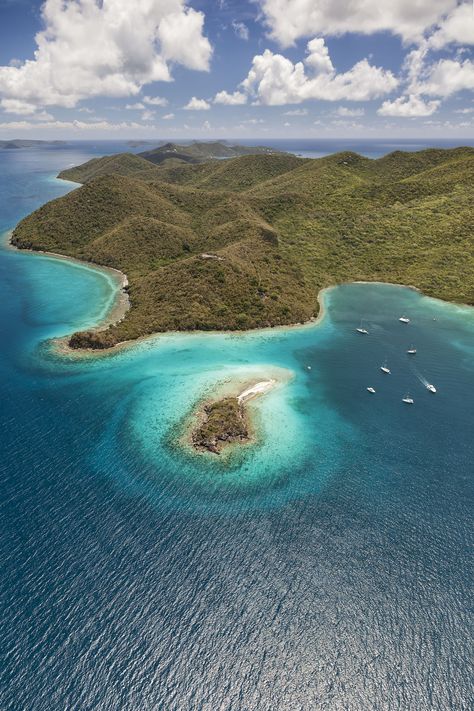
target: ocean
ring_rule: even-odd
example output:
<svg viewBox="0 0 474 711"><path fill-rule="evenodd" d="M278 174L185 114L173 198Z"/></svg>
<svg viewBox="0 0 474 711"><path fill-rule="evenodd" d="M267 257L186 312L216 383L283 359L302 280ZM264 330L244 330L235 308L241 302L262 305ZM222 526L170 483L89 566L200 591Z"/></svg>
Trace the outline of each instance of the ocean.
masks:
<svg viewBox="0 0 474 711"><path fill-rule="evenodd" d="M45 256L12 251L4 238L0 254L0 375L1 379L0 704L1 711L191 711L467 711L473 707L472 621L474 309L427 298L414 290L383 284L348 284L324 292L325 315L317 324L239 334L169 334L153 337L110 356L70 360L54 353L47 340L95 324L115 301L115 282L102 271ZM176 444L176 435L191 407L219 382L274 373L282 369L290 380L253 404L260 439L227 461L190 455ZM0 233L6 234L28 212L75 187L54 177L61 169L98 155L129 149L123 142L77 142L62 146L0 151ZM408 145L303 141L270 144L308 156L351 149L373 157ZM412 407L401 402L407 392L416 400ZM370 335L356 334L362 319ZM436 385L437 394L426 391L426 381ZM398 321L402 313L411 317L408 326ZM386 360L392 375L379 371ZM405 354L413 342L417 356ZM413 151L427 145L410 141Z"/></svg>

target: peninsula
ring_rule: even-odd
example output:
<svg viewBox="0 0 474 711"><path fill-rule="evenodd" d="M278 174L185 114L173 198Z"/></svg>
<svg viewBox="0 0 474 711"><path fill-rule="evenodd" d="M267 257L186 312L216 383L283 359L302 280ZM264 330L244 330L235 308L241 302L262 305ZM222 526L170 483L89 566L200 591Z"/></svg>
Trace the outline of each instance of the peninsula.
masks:
<svg viewBox="0 0 474 711"><path fill-rule="evenodd" d="M395 152L374 161L349 151L317 159L306 159L265 149L225 160L215 159L218 143L179 146L179 155L171 143L140 155L124 154L103 157L62 172L60 177L82 183L81 187L41 207L17 225L11 242L19 248L49 251L116 268L127 274L131 308L121 322L101 330L76 333L70 339L71 347L103 349L153 333L171 330L237 330L300 323L317 316L319 290L346 281L384 281L415 286L428 295L474 305L474 148L432 149L415 153Z"/></svg>

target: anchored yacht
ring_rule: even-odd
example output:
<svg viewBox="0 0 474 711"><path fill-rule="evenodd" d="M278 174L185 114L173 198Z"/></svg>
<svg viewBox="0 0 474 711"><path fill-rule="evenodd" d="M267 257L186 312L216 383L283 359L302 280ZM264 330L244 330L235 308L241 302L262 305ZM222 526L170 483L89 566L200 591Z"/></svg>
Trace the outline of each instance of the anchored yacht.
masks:
<svg viewBox="0 0 474 711"><path fill-rule="evenodd" d="M405 352L407 352L407 354L412 355L416 354L417 350L416 349L412 344L409 349Z"/></svg>
<svg viewBox="0 0 474 711"><path fill-rule="evenodd" d="M370 393L375 394L376 392L376 390L372 387L367 387L367 391Z"/></svg>
<svg viewBox="0 0 474 711"><path fill-rule="evenodd" d="M401 316L399 319L399 321L406 324L410 323L410 319L406 316Z"/></svg>
<svg viewBox="0 0 474 711"><path fill-rule="evenodd" d="M414 400L408 393L403 399L402 397L402 401L407 404L414 404Z"/></svg>
<svg viewBox="0 0 474 711"><path fill-rule="evenodd" d="M387 374L391 374L391 370L388 367L386 361L380 368L381 371Z"/></svg>
<svg viewBox="0 0 474 711"><path fill-rule="evenodd" d="M369 332L367 329L360 327L359 326L356 330L357 332L368 336Z"/></svg>

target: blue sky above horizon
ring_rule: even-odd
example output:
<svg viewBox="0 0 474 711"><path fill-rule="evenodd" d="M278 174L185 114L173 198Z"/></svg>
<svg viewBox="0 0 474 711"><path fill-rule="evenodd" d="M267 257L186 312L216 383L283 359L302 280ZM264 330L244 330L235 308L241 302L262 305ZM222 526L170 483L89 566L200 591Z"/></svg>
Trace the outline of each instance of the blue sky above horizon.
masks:
<svg viewBox="0 0 474 711"><path fill-rule="evenodd" d="M472 0L297 0L188 0L0 0L0 138L22 137L49 138L197 138L202 137L265 138L474 137L474 20Z"/></svg>

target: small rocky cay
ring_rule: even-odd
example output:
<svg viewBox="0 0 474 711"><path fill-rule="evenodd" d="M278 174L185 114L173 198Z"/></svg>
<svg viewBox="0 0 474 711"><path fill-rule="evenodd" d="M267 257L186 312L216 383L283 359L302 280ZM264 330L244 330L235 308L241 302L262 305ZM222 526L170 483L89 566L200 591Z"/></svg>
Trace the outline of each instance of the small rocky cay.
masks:
<svg viewBox="0 0 474 711"><path fill-rule="evenodd" d="M274 378L257 382L248 386L237 395L227 395L218 400L205 403L198 414L197 423L191 434L193 446L197 450L210 452L219 455L225 447L233 443L248 443L251 439L251 425L246 405L248 401L266 392L275 386L277 382Z"/></svg>

